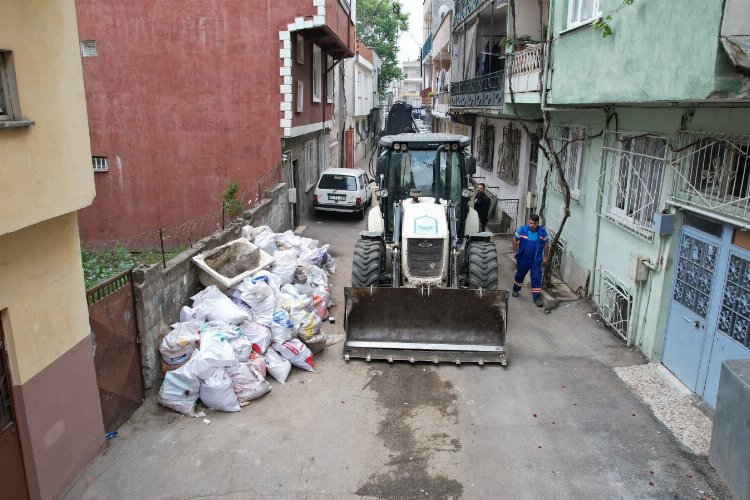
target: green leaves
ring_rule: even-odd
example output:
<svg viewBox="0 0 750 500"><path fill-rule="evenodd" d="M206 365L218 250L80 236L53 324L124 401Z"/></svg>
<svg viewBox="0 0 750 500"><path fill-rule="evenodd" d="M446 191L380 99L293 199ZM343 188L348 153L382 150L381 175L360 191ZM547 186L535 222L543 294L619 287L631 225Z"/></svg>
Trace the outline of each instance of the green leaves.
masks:
<svg viewBox="0 0 750 500"><path fill-rule="evenodd" d="M624 8L633 4L636 0L623 0L621 4L615 9L611 11L605 16L592 22L593 27L601 32L603 38L607 38L613 35L613 31L610 23L613 19L613 16L618 13Z"/></svg>
<svg viewBox="0 0 750 500"><path fill-rule="evenodd" d="M242 204L240 200L236 199L236 197L239 191L239 184L235 181L229 181L222 197L222 207L226 215L231 218L237 216L242 210Z"/></svg>
<svg viewBox="0 0 750 500"><path fill-rule="evenodd" d="M378 91L382 96L391 83L403 78L398 59L398 40L400 33L408 30L408 16L402 12L403 8L398 0L357 0L357 16L358 20L356 30L358 38L368 47L373 49L381 59L383 64L379 80ZM419 47L415 46L414 52L418 53Z"/></svg>

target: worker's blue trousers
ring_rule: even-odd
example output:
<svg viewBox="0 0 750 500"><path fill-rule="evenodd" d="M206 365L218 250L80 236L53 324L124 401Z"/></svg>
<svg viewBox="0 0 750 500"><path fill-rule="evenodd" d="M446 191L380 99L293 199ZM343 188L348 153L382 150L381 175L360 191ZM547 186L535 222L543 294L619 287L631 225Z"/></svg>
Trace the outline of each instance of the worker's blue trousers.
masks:
<svg viewBox="0 0 750 500"><path fill-rule="evenodd" d="M526 274L530 271L532 295L534 299L541 298L542 265L542 261L538 261L532 256L522 256L517 257L517 271L514 278L513 291L521 291Z"/></svg>

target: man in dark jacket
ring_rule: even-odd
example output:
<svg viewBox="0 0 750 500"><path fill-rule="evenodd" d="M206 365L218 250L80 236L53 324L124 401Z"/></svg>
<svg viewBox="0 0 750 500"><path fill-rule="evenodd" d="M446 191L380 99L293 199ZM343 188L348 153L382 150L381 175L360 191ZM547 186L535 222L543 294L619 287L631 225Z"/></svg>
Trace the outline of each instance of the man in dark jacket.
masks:
<svg viewBox="0 0 750 500"><path fill-rule="evenodd" d="M474 200L474 208L478 214L482 233L484 232L488 221L490 205L490 198L485 192L486 187L484 183L479 183L477 186L477 193Z"/></svg>

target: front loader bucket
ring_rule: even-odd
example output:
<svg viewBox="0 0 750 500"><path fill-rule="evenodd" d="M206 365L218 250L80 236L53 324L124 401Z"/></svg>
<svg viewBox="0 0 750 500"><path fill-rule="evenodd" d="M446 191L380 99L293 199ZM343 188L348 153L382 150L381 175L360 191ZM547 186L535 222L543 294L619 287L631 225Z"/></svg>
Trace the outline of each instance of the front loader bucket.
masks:
<svg viewBox="0 0 750 500"><path fill-rule="evenodd" d="M346 340L344 348L344 358L384 359L390 362L396 360L462 363L466 362L507 364L507 352L505 344L508 304L508 290L400 288L346 288L345 290L345 324Z"/></svg>

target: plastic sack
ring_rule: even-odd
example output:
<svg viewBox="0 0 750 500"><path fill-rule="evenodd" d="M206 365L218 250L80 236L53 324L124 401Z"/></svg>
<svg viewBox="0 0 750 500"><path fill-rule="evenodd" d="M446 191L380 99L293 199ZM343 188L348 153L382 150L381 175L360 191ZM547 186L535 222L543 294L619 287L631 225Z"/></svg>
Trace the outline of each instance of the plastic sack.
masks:
<svg viewBox="0 0 750 500"><path fill-rule="evenodd" d="M196 308L205 313L206 321L219 321L237 325L245 319L249 319L249 315L236 305L214 285L212 285L192 297L194 310Z"/></svg>
<svg viewBox="0 0 750 500"><path fill-rule="evenodd" d="M219 321L209 321L201 325L199 329L199 334L201 337L205 334L209 332L225 337L228 340L239 338L242 334L239 326Z"/></svg>
<svg viewBox="0 0 750 500"><path fill-rule="evenodd" d="M291 363L273 349L269 349L264 356L264 360L267 368L267 372L279 382L283 384L287 379L292 367Z"/></svg>
<svg viewBox="0 0 750 500"><path fill-rule="evenodd" d="M295 326L294 331L298 338L304 341L309 340L320 332L321 324L321 318L312 312L305 312L300 319L294 321Z"/></svg>
<svg viewBox="0 0 750 500"><path fill-rule="evenodd" d="M284 309L279 309L273 313L272 317L271 330L273 342L277 342L282 343L292 338L294 334L294 324L291 319L289 313Z"/></svg>
<svg viewBox="0 0 750 500"><path fill-rule="evenodd" d="M237 362L232 345L229 342L230 338L222 332L224 329L220 323L216 322L207 323L201 327L200 338L201 345L200 350L203 359L210 365L214 367L222 367L236 364ZM237 338L239 335L232 337L232 339ZM235 327L239 333L239 327ZM222 325L226 327L232 325Z"/></svg>
<svg viewBox="0 0 750 500"><path fill-rule="evenodd" d="M167 372L159 392L158 402L163 406L174 410L182 414L189 416L194 416L194 408L199 395L200 387L200 381L195 375L192 370L191 363L189 362L175 370Z"/></svg>
<svg viewBox="0 0 750 500"><path fill-rule="evenodd" d="M316 286L316 287L320 286L324 288L328 288L328 275L325 270L317 266L309 266L307 270L308 270L308 282Z"/></svg>
<svg viewBox="0 0 750 500"><path fill-rule="evenodd" d="M260 353L264 353L268 348L272 341L272 336L270 328L253 321L245 321L239 325L240 329L244 335L251 344L253 350Z"/></svg>
<svg viewBox="0 0 750 500"><path fill-rule="evenodd" d="M320 352L322 352L325 348L328 340L325 334L321 332L315 335L308 340L301 339L314 355Z"/></svg>
<svg viewBox="0 0 750 500"><path fill-rule="evenodd" d="M293 250L288 250L284 251L276 251L273 255L275 259L270 271L278 280L280 285L290 284L292 281L297 268L297 259Z"/></svg>
<svg viewBox="0 0 750 500"><path fill-rule="evenodd" d="M250 353L250 356L248 362L253 365L257 371L256 375L259 375L265 381L267 373L267 368L264 356L261 354L254 351Z"/></svg>
<svg viewBox="0 0 750 500"><path fill-rule="evenodd" d="M236 288L230 288L225 291L225 293L230 300L241 309L250 317L252 317L252 312L251 308L241 297L242 291Z"/></svg>
<svg viewBox="0 0 750 500"><path fill-rule="evenodd" d="M292 339L281 344L274 342L272 345L273 349L278 352L293 365L304 370L315 372L314 365L313 355L309 348L301 341L298 339Z"/></svg>
<svg viewBox="0 0 750 500"><path fill-rule="evenodd" d="M217 368L210 376L201 382L200 387L200 398L203 404L209 408L220 411L229 412L236 412L240 411L240 407L232 385L232 380L225 368Z"/></svg>
<svg viewBox="0 0 750 500"><path fill-rule="evenodd" d="M191 357L187 366L194 376L200 380L204 380L213 374L216 368L207 362L203 356L202 352L200 350L196 350Z"/></svg>
<svg viewBox="0 0 750 500"><path fill-rule="evenodd" d="M196 311L192 308L188 306L183 306L180 310L179 316L180 318L180 322L190 322L188 321L205 322L205 313L201 313L201 311Z"/></svg>
<svg viewBox="0 0 750 500"><path fill-rule="evenodd" d="M244 225L241 230L241 237L247 239L252 242L253 242L256 236L263 232L271 232L269 226L265 225L257 227L254 227L250 225Z"/></svg>
<svg viewBox="0 0 750 500"><path fill-rule="evenodd" d="M167 358L172 358L185 357L185 362L196 347L196 343L199 339L198 331L200 326L197 322L189 321L188 322L176 323L172 325L172 330L164 336L160 345L159 350L166 363Z"/></svg>
<svg viewBox="0 0 750 500"><path fill-rule="evenodd" d="M236 358L239 363L247 362L252 351L252 342L245 337L243 336L239 338L229 342L233 349Z"/></svg>
<svg viewBox="0 0 750 500"><path fill-rule="evenodd" d="M326 305L326 301L324 296L320 295L313 295L312 300L312 304L314 312L321 320L326 320L329 315L328 309Z"/></svg>
<svg viewBox="0 0 750 500"><path fill-rule="evenodd" d="M299 256L299 262L301 263L314 265L322 268L327 264L329 256L328 251L330 245L326 244L319 248L311 249L306 251Z"/></svg>
<svg viewBox="0 0 750 500"><path fill-rule="evenodd" d="M266 326L270 326L272 322L272 315L277 307L276 303L277 301L276 294L269 284L263 281L253 283L243 282L244 291L241 294L241 299L250 306L252 315L252 320Z"/></svg>
<svg viewBox="0 0 750 500"><path fill-rule="evenodd" d="M232 367L227 368L227 373L231 379L232 388L239 403L254 400L268 393L271 389L270 384L263 379L256 371L255 366L248 363L240 363Z"/></svg>
<svg viewBox="0 0 750 500"><path fill-rule="evenodd" d="M261 232L254 237L253 242L254 244L267 253L273 256L278 249L277 244L277 234L273 232L269 230Z"/></svg>

